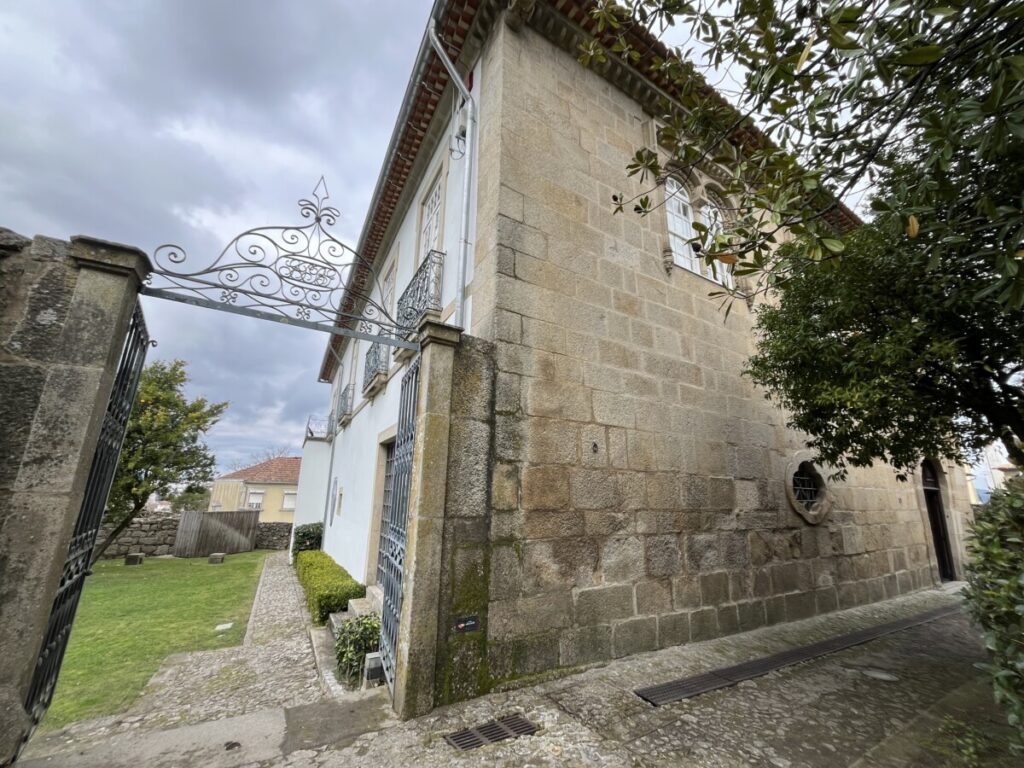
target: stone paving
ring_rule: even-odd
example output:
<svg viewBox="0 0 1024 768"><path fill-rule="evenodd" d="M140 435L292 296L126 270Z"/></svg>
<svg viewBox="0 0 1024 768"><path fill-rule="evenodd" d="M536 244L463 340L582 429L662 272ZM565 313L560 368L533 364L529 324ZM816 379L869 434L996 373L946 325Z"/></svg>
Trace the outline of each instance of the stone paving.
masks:
<svg viewBox="0 0 1024 768"><path fill-rule="evenodd" d="M28 755L49 753L56 749L77 748L106 739L119 732L163 729L231 717L275 707L289 707L318 702L324 697L309 637L310 623L301 588L284 551L267 556L243 643L239 646L169 656L150 680L139 699L123 714L72 724L60 731L43 735L30 744Z"/></svg>
<svg viewBox="0 0 1024 768"><path fill-rule="evenodd" d="M487 765L492 766L697 766L708 768L826 766L850 765L952 691L977 679L973 664L983 658L980 639L965 615L959 614L905 630L852 649L787 668L729 688L659 708L652 707L632 694L635 688L725 666L875 624L887 622L959 600L953 593L932 590L900 599L793 624L629 658L567 678L450 707L414 721L364 735L347 747L306 750L255 764L259 768L312 768ZM443 741L443 734L515 711L544 726L541 734L461 753Z"/></svg>
<svg viewBox="0 0 1024 768"><path fill-rule="evenodd" d="M978 634L962 612L900 631L851 649L783 669L736 686L655 709L634 695L635 688L711 670L958 602L960 597L948 590L928 590L892 600L793 623L631 657L565 677L443 708L419 719L399 723L390 713L385 690L379 689L348 701L332 700L258 712L211 723L140 734L121 733L96 747L25 762L25 768L124 768L144 764L149 768L352 768L439 768L443 766L576 766L620 768L695 766L703 768L765 767L880 768L982 765L1003 768L1018 765L999 747L974 764L964 761L942 730L950 714L964 727L978 726L997 735L1002 718L973 665L985 657ZM461 753L444 741L445 734L511 713L520 713L542 726L538 734Z"/></svg>

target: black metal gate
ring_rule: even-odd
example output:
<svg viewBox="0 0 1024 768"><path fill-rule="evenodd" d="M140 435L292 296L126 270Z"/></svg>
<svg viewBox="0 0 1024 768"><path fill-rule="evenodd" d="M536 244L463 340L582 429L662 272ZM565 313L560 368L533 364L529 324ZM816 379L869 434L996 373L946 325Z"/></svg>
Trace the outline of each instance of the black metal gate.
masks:
<svg viewBox="0 0 1024 768"><path fill-rule="evenodd" d="M385 503L382 509L377 574L377 581L383 592L380 652L386 681L393 695L397 650L397 643L401 608L409 494L415 433L416 405L420 365L418 356L403 375L396 437L393 448L389 448L386 473Z"/></svg>
<svg viewBox="0 0 1024 768"><path fill-rule="evenodd" d="M134 401L149 341L149 337L141 307L136 305L131 321L92 462L83 501L70 544L57 594L54 600L44 641L39 654L25 705L34 725L38 724L50 704L65 651L85 578L89 573L90 561L118 461L128 420Z"/></svg>

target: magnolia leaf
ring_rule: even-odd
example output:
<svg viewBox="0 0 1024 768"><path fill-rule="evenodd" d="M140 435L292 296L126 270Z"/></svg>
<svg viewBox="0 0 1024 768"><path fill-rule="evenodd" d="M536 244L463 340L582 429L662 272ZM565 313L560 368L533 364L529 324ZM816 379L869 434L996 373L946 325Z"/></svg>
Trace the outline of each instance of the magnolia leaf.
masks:
<svg viewBox="0 0 1024 768"><path fill-rule="evenodd" d="M919 66L929 64L939 60L944 54L946 49L942 46L936 45L926 45L908 50L896 58L896 63L901 65L910 66Z"/></svg>
<svg viewBox="0 0 1024 768"><path fill-rule="evenodd" d="M737 263L738 258L735 254L731 253L721 253L723 254L718 254L714 257L722 263L731 265Z"/></svg>
<svg viewBox="0 0 1024 768"><path fill-rule="evenodd" d="M911 239L916 238L919 232L919 223L917 218L915 215L911 214L908 218L906 229L906 233Z"/></svg>
<svg viewBox="0 0 1024 768"><path fill-rule="evenodd" d="M823 238L822 243L826 249L834 253L840 253L846 248L843 242L839 240L828 238Z"/></svg>
<svg viewBox="0 0 1024 768"><path fill-rule="evenodd" d="M796 65L795 71L798 72L802 69L811 55L815 38L814 32L808 38L808 39L804 48L800 55Z"/></svg>

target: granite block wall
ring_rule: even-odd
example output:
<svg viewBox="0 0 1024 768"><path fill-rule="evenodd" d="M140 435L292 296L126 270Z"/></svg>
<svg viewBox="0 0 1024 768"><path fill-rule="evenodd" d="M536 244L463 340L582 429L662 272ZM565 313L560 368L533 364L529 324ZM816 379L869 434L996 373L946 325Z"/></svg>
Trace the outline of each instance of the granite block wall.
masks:
<svg viewBox="0 0 1024 768"><path fill-rule="evenodd" d="M498 24L484 54L478 210L471 333L493 345L457 353L457 364L474 371L493 371L490 418L466 417L453 401L442 585L441 627L435 689L438 703L469 697L544 672L807 617L933 586L938 579L919 477L901 483L887 466L852 471L846 481L826 483L831 512L815 525L797 511L786 494L805 442L785 426L785 417L741 373L754 346L752 309L738 301L727 318L711 295L717 285L682 268L665 266L665 216L612 215L611 195L641 191L623 172L632 154L651 133L650 118L630 97L527 26L518 33ZM944 464L943 491L959 569L970 506L960 469ZM480 634L453 632L454 620L469 613L480 617Z"/></svg>

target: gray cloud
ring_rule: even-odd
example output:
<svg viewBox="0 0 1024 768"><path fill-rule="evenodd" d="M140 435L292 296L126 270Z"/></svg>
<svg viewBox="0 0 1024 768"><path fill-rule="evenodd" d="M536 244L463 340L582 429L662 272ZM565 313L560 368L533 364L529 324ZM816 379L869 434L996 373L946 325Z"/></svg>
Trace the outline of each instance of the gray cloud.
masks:
<svg viewBox="0 0 1024 768"><path fill-rule="evenodd" d="M251 227L297 221L296 199L309 193L321 173L327 177L332 203L343 211L335 233L351 243L357 238L431 4L392 0L370 4L344 1L299 4L277 0L254 4L160 0L132 2L58 0L44 3L7 3L0 12L0 224L23 233L66 237L82 233L136 245L149 252L163 242L179 242L191 252L217 252L231 236ZM160 342L149 359L182 358L189 361L191 394L232 403L224 419L208 436L222 467L266 447L288 444L298 451L307 414L327 410L326 386L315 382L326 338L318 333L147 298L144 305L152 335Z"/></svg>

